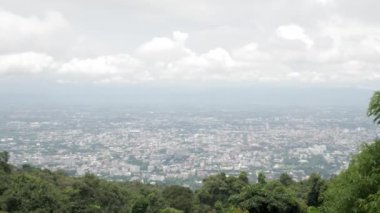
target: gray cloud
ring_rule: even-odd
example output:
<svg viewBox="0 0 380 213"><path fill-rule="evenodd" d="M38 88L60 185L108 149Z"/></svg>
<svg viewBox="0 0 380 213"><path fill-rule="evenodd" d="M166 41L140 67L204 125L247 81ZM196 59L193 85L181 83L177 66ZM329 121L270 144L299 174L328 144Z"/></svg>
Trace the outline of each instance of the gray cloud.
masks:
<svg viewBox="0 0 380 213"><path fill-rule="evenodd" d="M296 0L270 1L247 0L235 1L219 0L201 1L147 0L135 1L117 0L103 1L99 0L57 1L38 0L28 8L20 7L21 0L7 1L0 0L3 6L0 12L0 76L28 74L43 75L47 73L52 81L69 82L126 83L168 81L197 81L258 82L298 84L361 85L376 84L380 79L380 16L375 9L376 1L310 0Z"/></svg>

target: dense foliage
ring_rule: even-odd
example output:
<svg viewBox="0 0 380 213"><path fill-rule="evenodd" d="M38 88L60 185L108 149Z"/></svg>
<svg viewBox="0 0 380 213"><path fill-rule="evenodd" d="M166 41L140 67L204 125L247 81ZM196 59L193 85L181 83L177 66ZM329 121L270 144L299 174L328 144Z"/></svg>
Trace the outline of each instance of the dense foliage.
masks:
<svg viewBox="0 0 380 213"><path fill-rule="evenodd" d="M351 160L352 161L348 169L344 171L338 176L330 181L329 187L324 195L324 209L328 212L380 212L380 141L378 141L370 145L364 145L362 152Z"/></svg>
<svg viewBox="0 0 380 213"><path fill-rule="evenodd" d="M90 174L86 174L82 177L72 177L59 170L55 172L34 168L28 165L19 168L9 165L6 158L1 160L0 183L0 208L7 212L130 212L134 213L143 212L182 212L186 213L195 212L242 212L246 210L250 212L305 212L307 200L310 194L314 189L314 180L310 179L302 182L293 181L289 175L284 174L281 180L266 180L263 174L259 183L250 184L247 177L247 173L243 172L238 176L228 176L223 173L211 176L205 179L201 188L195 191L185 187L173 185L169 186L159 186L144 184L137 182L123 182L107 181ZM1 155L8 155L4 151Z"/></svg>
<svg viewBox="0 0 380 213"><path fill-rule="evenodd" d="M374 122L379 125L380 123L380 91L376 91L372 97L370 101L370 103L368 109L368 116L372 116L374 118Z"/></svg>

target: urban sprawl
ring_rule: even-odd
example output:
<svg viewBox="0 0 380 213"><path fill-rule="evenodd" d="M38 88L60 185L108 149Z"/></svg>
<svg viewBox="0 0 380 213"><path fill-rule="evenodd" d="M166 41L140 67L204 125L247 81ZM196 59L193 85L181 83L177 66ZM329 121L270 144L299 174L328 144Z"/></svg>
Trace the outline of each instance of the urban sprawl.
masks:
<svg viewBox="0 0 380 213"><path fill-rule="evenodd" d="M0 149L10 151L11 163L21 166L27 164L37 167L55 170L63 170L72 175L82 175L88 172L108 179L138 181L155 184L163 183L178 184L196 187L200 185L203 178L221 172L231 175L246 171L251 179L255 179L258 172L263 172L269 178L274 178L285 172L298 180L306 178L311 172L319 172L327 178L347 167L351 155L358 152L361 144L373 140L378 134L374 126L362 110L350 110L342 108L269 108L262 107L254 110L206 110L202 109L186 110L163 110L159 111L118 109L74 109L68 110L52 109L24 110L9 109L0 111Z"/></svg>

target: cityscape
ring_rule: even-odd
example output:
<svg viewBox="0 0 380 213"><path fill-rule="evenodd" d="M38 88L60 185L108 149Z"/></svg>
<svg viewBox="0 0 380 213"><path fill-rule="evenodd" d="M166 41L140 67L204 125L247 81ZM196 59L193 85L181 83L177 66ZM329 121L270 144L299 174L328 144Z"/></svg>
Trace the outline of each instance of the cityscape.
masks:
<svg viewBox="0 0 380 213"><path fill-rule="evenodd" d="M152 213L380 213L380 12L380 1L328 0L235 1L221 0L165 1L143 0L33 0L0 0L0 212Z"/></svg>
<svg viewBox="0 0 380 213"><path fill-rule="evenodd" d="M346 168L352 155L357 153L361 144L371 141L380 134L371 121L366 116L366 112L358 107L305 107L253 106L249 109L241 110L201 108L152 110L146 107L129 107L114 109L87 107L24 109L2 109L0 116L0 149L10 152L10 162L18 166L27 165L54 170L63 170L71 175L80 176L88 172L107 179L137 181L153 184L179 184L195 188L201 185L202 179L210 175L223 172L229 175L235 175L245 170L251 179L255 180L259 172L263 172L268 178L278 178L280 174L287 173L297 180L305 179L312 173L318 173L328 178Z"/></svg>

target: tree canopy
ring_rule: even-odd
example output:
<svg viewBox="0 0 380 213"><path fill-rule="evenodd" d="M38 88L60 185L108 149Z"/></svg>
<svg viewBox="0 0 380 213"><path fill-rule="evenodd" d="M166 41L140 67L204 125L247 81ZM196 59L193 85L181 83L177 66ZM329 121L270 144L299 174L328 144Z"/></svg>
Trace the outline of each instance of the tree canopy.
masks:
<svg viewBox="0 0 380 213"><path fill-rule="evenodd" d="M380 124L380 91L376 91L373 95L370 101L370 103L368 109L367 115L373 117L375 123L378 125Z"/></svg>

